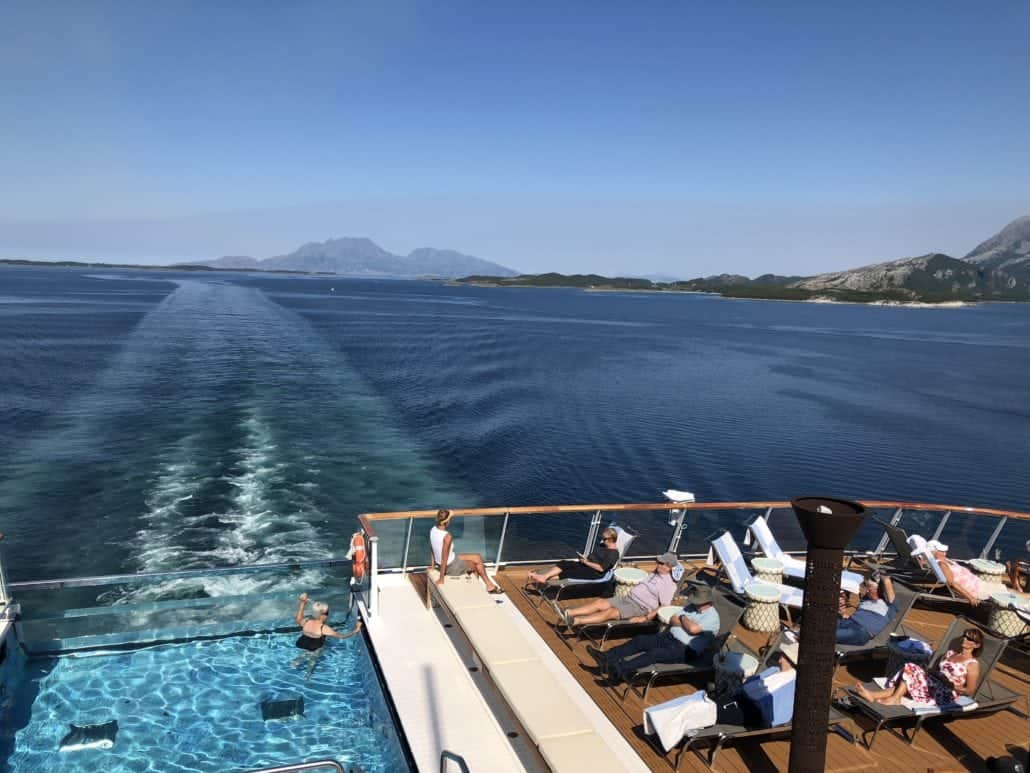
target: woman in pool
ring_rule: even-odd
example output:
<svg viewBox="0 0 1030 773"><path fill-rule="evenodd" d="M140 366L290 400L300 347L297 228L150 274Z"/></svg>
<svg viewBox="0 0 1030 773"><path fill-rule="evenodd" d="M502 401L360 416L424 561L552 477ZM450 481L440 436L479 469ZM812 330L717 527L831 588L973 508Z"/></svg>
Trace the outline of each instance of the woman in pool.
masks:
<svg viewBox="0 0 1030 773"><path fill-rule="evenodd" d="M308 601L307 593L302 593L299 598L299 604L295 617L296 622L301 628L301 634L296 643L297 647L306 651L313 656L321 653L327 637L346 639L358 633L362 626L362 622L358 619L353 630L340 634L327 624L329 609L328 605L322 602L313 602L312 607L313 616L304 616L305 608ZM299 662L295 660L295 666Z"/></svg>
<svg viewBox="0 0 1030 773"><path fill-rule="evenodd" d="M907 663L901 671L893 677L897 682L880 691L868 690L860 682L855 689L865 699L888 705L898 705L905 696L914 701L924 703L932 702L942 706L954 702L959 695L971 696L979 680L980 665L976 659L983 647L983 635L979 629L971 627L964 632L959 651L949 650L933 670L928 671L913 663Z"/></svg>

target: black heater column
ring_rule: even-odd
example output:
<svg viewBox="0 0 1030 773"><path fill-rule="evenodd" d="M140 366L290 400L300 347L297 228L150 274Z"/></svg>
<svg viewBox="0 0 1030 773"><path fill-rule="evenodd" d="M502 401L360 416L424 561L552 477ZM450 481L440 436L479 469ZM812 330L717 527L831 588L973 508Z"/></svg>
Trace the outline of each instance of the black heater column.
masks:
<svg viewBox="0 0 1030 773"><path fill-rule="evenodd" d="M803 611L789 765L790 773L816 773L824 770L827 738L827 726L834 668L835 642L843 552L865 518L865 509L861 504L839 499L816 497L795 498L791 503L808 543Z"/></svg>

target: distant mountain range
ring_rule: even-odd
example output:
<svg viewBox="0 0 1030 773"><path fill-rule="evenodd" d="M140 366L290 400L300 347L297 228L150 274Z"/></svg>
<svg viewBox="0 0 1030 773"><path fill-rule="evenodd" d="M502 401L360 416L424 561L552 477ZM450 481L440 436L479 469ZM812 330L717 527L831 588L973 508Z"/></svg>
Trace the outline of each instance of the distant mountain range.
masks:
<svg viewBox="0 0 1030 773"><path fill-rule="evenodd" d="M343 237L304 244L292 253L259 260L248 256L225 256L215 260L195 262L186 265L199 265L223 269L252 269L337 274L355 276L376 276L398 278L432 277L450 279L485 273L505 277L518 275L516 271L496 263L450 250L419 248L404 256L396 255L385 250L368 238Z"/></svg>
<svg viewBox="0 0 1030 773"><path fill-rule="evenodd" d="M934 253L870 265L846 271L828 273L805 278L767 275L751 280L744 277L708 277L686 283L713 286L735 286L739 287L774 286L814 292L843 292L876 293L919 299L994 299L1030 300L1030 216L1024 216L1013 221L961 259L938 253Z"/></svg>
<svg viewBox="0 0 1030 773"><path fill-rule="evenodd" d="M822 298L852 301L904 301L1003 300L1030 301L1030 215L1016 219L961 259L938 253L874 264L850 270L807 277L766 274L752 279L743 275L723 274L683 281L655 282L641 278L607 278L595 275L571 275L550 274L510 277L472 276L463 281L484 284L581 287L590 289L669 290L714 292L733 297L774 298L801 300Z"/></svg>

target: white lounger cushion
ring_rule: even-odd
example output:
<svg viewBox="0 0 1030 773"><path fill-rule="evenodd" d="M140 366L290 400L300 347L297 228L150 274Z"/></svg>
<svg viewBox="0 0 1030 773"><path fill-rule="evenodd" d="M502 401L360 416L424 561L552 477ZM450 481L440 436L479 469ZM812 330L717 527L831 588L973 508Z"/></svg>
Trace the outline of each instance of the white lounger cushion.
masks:
<svg viewBox="0 0 1030 773"><path fill-rule="evenodd" d="M537 660L502 664L490 668L490 674L510 706L533 739L540 745L546 739L591 732L593 728L581 711L556 681L551 673ZM612 754L606 744L603 748L606 753Z"/></svg>
<svg viewBox="0 0 1030 773"><path fill-rule="evenodd" d="M451 610L455 612L461 609L476 607L489 607L495 605L495 597L488 594L482 582L477 579L471 580L464 577L452 577L448 577L442 586L437 586L436 590L443 596ZM430 582L435 582L439 575L435 569L428 572Z"/></svg>
<svg viewBox="0 0 1030 773"><path fill-rule="evenodd" d="M592 773L618 773L625 770L612 752L595 732L546 739L538 745L540 752L552 770L585 771Z"/></svg>
<svg viewBox="0 0 1030 773"><path fill-rule="evenodd" d="M449 577L442 587L433 585L463 631L507 704L517 717L554 773L575 773L587 769L604 773L622 770L613 751L597 733L582 711L559 684L555 677L536 656L530 644L495 596L489 595L481 582ZM435 583L438 573L431 569L428 580Z"/></svg>
<svg viewBox="0 0 1030 773"><path fill-rule="evenodd" d="M506 663L521 661L535 660L537 656L533 649L509 617L497 614L497 610L490 607L475 607L455 610L455 615L482 662L490 669Z"/></svg>
<svg viewBox="0 0 1030 773"><path fill-rule="evenodd" d="M779 561L783 564L785 576L805 579L806 562L790 555L783 551L771 531L766 520L763 516L757 516L749 527L763 553L768 557ZM841 587L852 593L859 593L863 578L861 574L844 570L842 574Z"/></svg>
<svg viewBox="0 0 1030 773"><path fill-rule="evenodd" d="M755 581L735 541L729 532L725 532L711 543L727 573L735 592L743 595L748 584ZM774 586L780 591L781 595L780 603L787 606L800 608L803 604L803 590L781 584L765 583Z"/></svg>

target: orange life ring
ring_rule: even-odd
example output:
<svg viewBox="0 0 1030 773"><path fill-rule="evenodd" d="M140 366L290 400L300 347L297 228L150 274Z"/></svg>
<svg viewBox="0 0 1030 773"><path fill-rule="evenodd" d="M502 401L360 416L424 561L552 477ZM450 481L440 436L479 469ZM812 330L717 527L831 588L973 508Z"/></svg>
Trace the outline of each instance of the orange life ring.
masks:
<svg viewBox="0 0 1030 773"><path fill-rule="evenodd" d="M364 579L365 574L366 552L365 544L363 536L359 531L352 536L350 548L352 563L352 574L354 578L360 581Z"/></svg>

